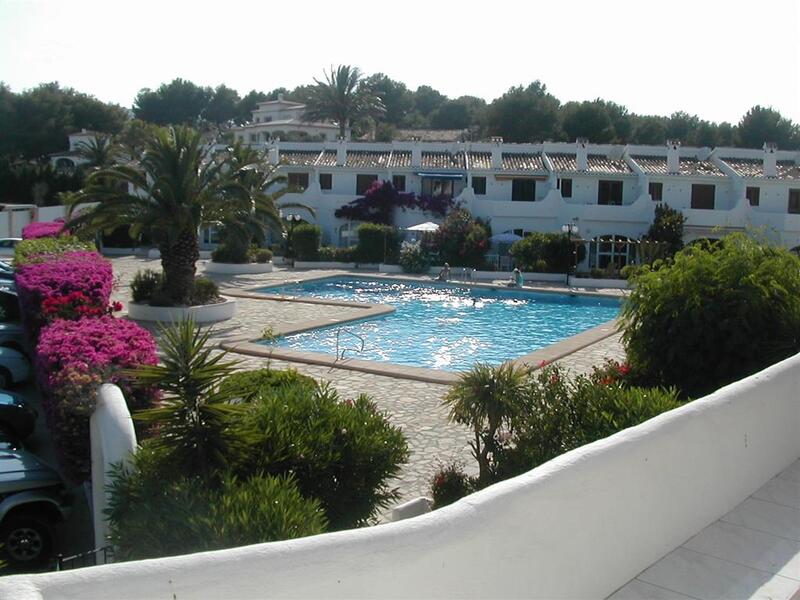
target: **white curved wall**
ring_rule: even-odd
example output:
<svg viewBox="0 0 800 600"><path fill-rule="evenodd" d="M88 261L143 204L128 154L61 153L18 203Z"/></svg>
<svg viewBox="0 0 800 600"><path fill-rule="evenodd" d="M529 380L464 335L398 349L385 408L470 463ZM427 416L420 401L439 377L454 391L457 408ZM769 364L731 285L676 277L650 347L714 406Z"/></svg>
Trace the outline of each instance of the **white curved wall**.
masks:
<svg viewBox="0 0 800 600"><path fill-rule="evenodd" d="M398 523L295 540L157 560L118 564L70 572L0 578L0 596L20 599L80 598L85 599L170 597L200 599L209 598L322 597L329 598L468 597L604 598L653 562L720 517L800 456L798 393L800 386L800 359L799 355L674 411L564 455L524 475L496 485L439 511Z"/></svg>

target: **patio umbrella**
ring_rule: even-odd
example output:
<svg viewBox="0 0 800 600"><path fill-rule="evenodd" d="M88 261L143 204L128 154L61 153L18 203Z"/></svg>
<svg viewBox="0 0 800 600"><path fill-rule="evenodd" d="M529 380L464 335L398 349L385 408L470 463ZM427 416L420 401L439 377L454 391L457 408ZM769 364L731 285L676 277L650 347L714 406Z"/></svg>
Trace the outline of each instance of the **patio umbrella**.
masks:
<svg viewBox="0 0 800 600"><path fill-rule="evenodd" d="M515 242L523 239L522 237L510 232L507 232L494 235L489 238L492 243L504 243L511 244Z"/></svg>
<svg viewBox="0 0 800 600"><path fill-rule="evenodd" d="M407 231L433 232L439 230L439 225L433 222L426 222L419 224L406 228Z"/></svg>

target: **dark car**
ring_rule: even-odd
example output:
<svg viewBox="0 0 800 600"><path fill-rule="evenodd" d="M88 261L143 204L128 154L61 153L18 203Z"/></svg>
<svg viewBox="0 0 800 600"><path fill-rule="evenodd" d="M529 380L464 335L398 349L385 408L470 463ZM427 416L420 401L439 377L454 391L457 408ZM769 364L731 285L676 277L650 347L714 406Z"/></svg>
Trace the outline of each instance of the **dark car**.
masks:
<svg viewBox="0 0 800 600"><path fill-rule="evenodd" d="M36 420L37 416L37 412L19 395L5 390L0 390L0 430L4 430L14 438L23 439L29 436L34 430Z"/></svg>
<svg viewBox="0 0 800 600"><path fill-rule="evenodd" d="M45 565L52 557L54 542L53 526L68 517L71 509L71 498L57 472L11 438L0 433L0 559L16 570L33 570Z"/></svg>

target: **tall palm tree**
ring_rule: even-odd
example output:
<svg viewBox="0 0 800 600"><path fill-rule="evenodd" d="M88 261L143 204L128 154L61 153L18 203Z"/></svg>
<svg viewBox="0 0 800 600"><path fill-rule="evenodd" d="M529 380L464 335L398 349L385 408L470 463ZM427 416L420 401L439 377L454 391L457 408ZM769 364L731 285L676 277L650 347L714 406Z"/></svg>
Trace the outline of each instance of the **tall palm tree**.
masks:
<svg viewBox="0 0 800 600"><path fill-rule="evenodd" d="M95 207L69 219L72 230L107 231L123 225L131 225L131 237L137 237L143 232L147 232L160 249L164 278L164 288L174 304L184 305L189 303L193 289L199 250L198 233L201 227L222 221L228 216L248 214L254 211L276 212L274 206L270 209L271 197L263 191L264 179L252 175L265 167L266 162L259 153L239 153L234 149L228 149L212 156L198 132L185 126L174 129L162 129L154 132L145 144L145 151L135 164L118 165L96 171L90 175L86 187L70 199L71 209L79 204L98 203Z"/></svg>
<svg viewBox="0 0 800 600"><path fill-rule="evenodd" d="M344 138L346 129L359 119L371 116L379 116L386 111L381 99L365 81L359 68L346 65L341 65L324 73L324 81L315 79L315 85L311 88L305 109L306 118L310 120L332 120L338 124L340 137Z"/></svg>

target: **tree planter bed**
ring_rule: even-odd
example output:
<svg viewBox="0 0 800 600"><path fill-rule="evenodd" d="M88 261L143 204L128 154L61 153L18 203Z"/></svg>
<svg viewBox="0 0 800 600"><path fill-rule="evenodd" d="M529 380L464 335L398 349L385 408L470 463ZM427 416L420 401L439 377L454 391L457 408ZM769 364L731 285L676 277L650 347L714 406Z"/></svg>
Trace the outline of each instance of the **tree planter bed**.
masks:
<svg viewBox="0 0 800 600"><path fill-rule="evenodd" d="M180 307L167 307L151 306L146 304L132 303L128 304L128 317L134 320L169 323L183 320L190 316L198 323L210 323L230 319L236 314L236 300L228 297L223 297L224 301L214 304Z"/></svg>

